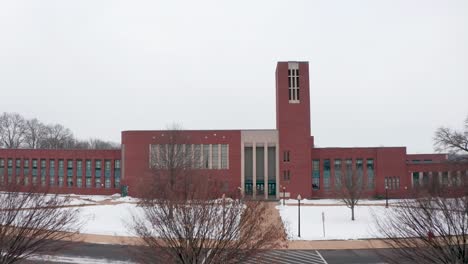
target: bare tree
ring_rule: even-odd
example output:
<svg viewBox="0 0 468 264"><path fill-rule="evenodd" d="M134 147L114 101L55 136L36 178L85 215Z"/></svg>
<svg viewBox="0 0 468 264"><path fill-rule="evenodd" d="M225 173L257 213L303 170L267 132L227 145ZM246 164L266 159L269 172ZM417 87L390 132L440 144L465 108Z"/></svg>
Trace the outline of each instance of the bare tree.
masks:
<svg viewBox="0 0 468 264"><path fill-rule="evenodd" d="M141 203L142 213L134 216L132 228L134 233L141 237L150 250L145 256L144 261L150 263L160 262L181 263L240 263L253 258L263 250L278 246L285 238L285 233L271 220L267 203L256 201L226 198L217 191L219 184L195 177L189 180L177 181L171 186L170 182L160 183L157 193L157 199L146 199Z"/></svg>
<svg viewBox="0 0 468 264"><path fill-rule="evenodd" d="M436 151L447 151L451 153L468 153L468 115L465 121L465 126L464 131L459 131L449 128L445 127L441 127L436 130L434 138L434 143Z"/></svg>
<svg viewBox="0 0 468 264"><path fill-rule="evenodd" d="M0 140L5 148L19 148L23 142L25 137L25 119L20 115L16 113L8 113L4 112L0 117Z"/></svg>
<svg viewBox="0 0 468 264"><path fill-rule="evenodd" d="M355 208L358 204L360 200L365 189L365 185L363 183L363 178L362 173L357 172L352 170L352 168L347 168L344 174L339 178L339 182L335 184L336 195L347 207L351 209L351 220L355 221Z"/></svg>
<svg viewBox="0 0 468 264"><path fill-rule="evenodd" d="M45 139L47 135L47 127L37 119L33 118L34 119L27 120L25 123L25 143L28 148L34 149L41 148L41 144Z"/></svg>
<svg viewBox="0 0 468 264"><path fill-rule="evenodd" d="M62 149L73 148L75 140L71 131L71 130L59 124L53 125L46 125L46 135L44 139L41 143L41 148L50 149Z"/></svg>
<svg viewBox="0 0 468 264"><path fill-rule="evenodd" d="M59 243L57 241L65 239L70 240L73 235L79 230L78 217L78 209L74 208L65 208L69 201L62 196L53 195L32 187L25 192L17 186L9 185L0 185L0 263L10 264L18 262L37 254L51 254L55 252L63 246L63 242Z"/></svg>
<svg viewBox="0 0 468 264"><path fill-rule="evenodd" d="M153 263L157 261L175 263L239 263L253 257L264 249L268 249L278 245L286 236L284 231L277 226L270 216L268 204L260 201L244 201L239 197L239 193L232 194L222 189L221 182L212 179L203 169L203 162L200 151L186 143L188 139L178 127L161 134L161 144L151 146L151 163L153 170L153 176L151 182L145 182L144 198L140 204L142 212L134 215L133 222L130 227L135 234L141 237L150 250L143 261Z"/></svg>
<svg viewBox="0 0 468 264"><path fill-rule="evenodd" d="M467 243L468 233L468 197L452 197L441 194L437 196L427 196L405 200L390 209L386 209L384 217L374 216L379 235L384 237L388 246L393 249L391 256L383 255L389 263L401 263L401 259L413 263L468 263L468 247ZM394 256L399 256L398 261Z"/></svg>

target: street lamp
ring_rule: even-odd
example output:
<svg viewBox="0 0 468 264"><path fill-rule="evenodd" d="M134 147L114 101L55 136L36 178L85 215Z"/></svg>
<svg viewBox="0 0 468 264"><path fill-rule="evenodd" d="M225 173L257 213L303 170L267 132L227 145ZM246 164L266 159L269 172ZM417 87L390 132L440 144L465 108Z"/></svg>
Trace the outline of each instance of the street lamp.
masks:
<svg viewBox="0 0 468 264"><path fill-rule="evenodd" d="M388 185L386 185L385 188L386 199L386 203L385 207L388 208Z"/></svg>
<svg viewBox="0 0 468 264"><path fill-rule="evenodd" d="M222 225L222 230L224 236L225 224L225 195L223 192L222 197L223 214Z"/></svg>
<svg viewBox="0 0 468 264"><path fill-rule="evenodd" d="M286 187L284 186L282 187L283 193L283 207L285 204L285 193Z"/></svg>
<svg viewBox="0 0 468 264"><path fill-rule="evenodd" d="M297 197L298 203L298 236L300 239L300 204L301 196L300 193Z"/></svg>

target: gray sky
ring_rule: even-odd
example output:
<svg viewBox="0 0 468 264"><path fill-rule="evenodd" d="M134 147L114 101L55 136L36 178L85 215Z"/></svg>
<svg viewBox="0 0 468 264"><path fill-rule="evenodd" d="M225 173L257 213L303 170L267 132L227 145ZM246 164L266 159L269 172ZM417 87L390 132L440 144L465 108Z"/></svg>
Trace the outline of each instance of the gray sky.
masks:
<svg viewBox="0 0 468 264"><path fill-rule="evenodd" d="M29 118L36 117L45 122L61 123L70 128L80 138L95 137L120 142L120 130L147 129L162 129L175 121L187 129L232 129L275 128L275 67L278 60L308 60L310 65L311 107L312 133L318 146L407 146L410 153L433 152L432 139L434 131L440 124L460 129L468 112L468 1L408 1L348 1L290 1L121 1L111 0L49 1L0 1L0 112L18 112Z"/></svg>

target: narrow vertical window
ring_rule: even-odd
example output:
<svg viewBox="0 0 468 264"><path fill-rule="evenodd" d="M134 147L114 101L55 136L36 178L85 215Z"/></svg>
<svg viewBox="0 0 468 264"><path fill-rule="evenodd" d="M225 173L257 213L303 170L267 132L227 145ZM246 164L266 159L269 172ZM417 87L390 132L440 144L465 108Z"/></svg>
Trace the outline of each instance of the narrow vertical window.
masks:
<svg viewBox="0 0 468 264"><path fill-rule="evenodd" d="M290 103L298 103L300 99L299 94L299 82L300 84L299 77L299 73L298 64L296 63L291 63L289 64L288 75L288 98Z"/></svg>
<svg viewBox="0 0 468 264"><path fill-rule="evenodd" d="M329 159L325 159L323 165L324 166L323 171L323 176L324 180L323 181L325 190L329 190L330 188L330 180L331 168L330 161Z"/></svg>
<svg viewBox="0 0 468 264"><path fill-rule="evenodd" d="M101 160L95 160L95 186L96 188L100 188L101 186Z"/></svg>
<svg viewBox="0 0 468 264"><path fill-rule="evenodd" d="M374 160L372 159L367 159L367 178L368 182L367 184L369 189L374 189L375 187L375 181L374 164Z"/></svg>
<svg viewBox="0 0 468 264"><path fill-rule="evenodd" d="M335 161L334 159L334 175L335 187L336 189L340 189L341 188L342 170L342 166L341 161L340 159L336 159Z"/></svg>
<svg viewBox="0 0 468 264"><path fill-rule="evenodd" d="M91 160L86 160L85 163L86 169L85 167L86 179L86 187L88 188L92 187L92 170L91 165L92 167Z"/></svg>
<svg viewBox="0 0 468 264"><path fill-rule="evenodd" d="M41 184L42 186L46 186L46 161L45 159L41 159L40 163L40 167L41 173L40 171L41 177Z"/></svg>
<svg viewBox="0 0 468 264"><path fill-rule="evenodd" d="M78 188L81 188L82 186L82 178L83 174L82 167L82 160L77 160L76 163L76 177L77 175L76 184Z"/></svg>
<svg viewBox="0 0 468 264"><path fill-rule="evenodd" d="M348 184L352 182L352 176L353 172L352 163L352 159L346 159L346 172L345 170L346 175L346 179L344 184Z"/></svg>
<svg viewBox="0 0 468 264"><path fill-rule="evenodd" d="M197 168L201 168L201 155L202 157L201 149L201 145L197 144L195 145L194 146L194 167Z"/></svg>
<svg viewBox="0 0 468 264"><path fill-rule="evenodd" d="M33 159L32 162L32 184L35 185L37 184L37 178L38 172L37 174L38 168L38 163L37 159Z"/></svg>
<svg viewBox="0 0 468 264"><path fill-rule="evenodd" d="M64 183L64 161L65 160L62 159L58 160L58 185L59 187L63 187Z"/></svg>
<svg viewBox="0 0 468 264"><path fill-rule="evenodd" d="M111 186L111 161L109 160L105 160L105 169L104 173L105 179L105 188L110 188Z"/></svg>
<svg viewBox="0 0 468 264"><path fill-rule="evenodd" d="M50 182L50 186L54 186L55 184L55 160L49 160L49 170Z"/></svg>
<svg viewBox="0 0 468 264"><path fill-rule="evenodd" d="M0 158L0 183L3 184L4 184L4 174L5 162L3 158Z"/></svg>
<svg viewBox="0 0 468 264"><path fill-rule="evenodd" d="M228 145L226 144L222 144L221 147L221 169L228 169Z"/></svg>
<svg viewBox="0 0 468 264"><path fill-rule="evenodd" d="M67 186L69 187L73 187L73 160L67 160Z"/></svg>
<svg viewBox="0 0 468 264"><path fill-rule="evenodd" d="M219 155L218 157L219 149L219 144L213 144L212 147L212 169L218 169L219 167Z"/></svg>
<svg viewBox="0 0 468 264"><path fill-rule="evenodd" d="M21 166L21 159L16 159L15 162L15 172L16 184L20 184L20 180Z"/></svg>
<svg viewBox="0 0 468 264"><path fill-rule="evenodd" d="M357 178L357 182L358 186L361 186L363 182L363 159L356 159L356 164Z"/></svg>
<svg viewBox="0 0 468 264"><path fill-rule="evenodd" d="M121 170L120 160L115 160L114 163L114 187L116 188L120 188Z"/></svg>
<svg viewBox="0 0 468 264"><path fill-rule="evenodd" d="M313 160L313 173L312 178L313 176L312 182L312 186L313 190L319 190L320 188L320 161L318 160Z"/></svg>
<svg viewBox="0 0 468 264"><path fill-rule="evenodd" d="M204 169L208 169L209 167L210 147L209 149L210 145L206 144L204 145L203 146L203 167Z"/></svg>
<svg viewBox="0 0 468 264"><path fill-rule="evenodd" d="M21 168L21 159L16 159L15 162L15 176L18 177L20 176Z"/></svg>

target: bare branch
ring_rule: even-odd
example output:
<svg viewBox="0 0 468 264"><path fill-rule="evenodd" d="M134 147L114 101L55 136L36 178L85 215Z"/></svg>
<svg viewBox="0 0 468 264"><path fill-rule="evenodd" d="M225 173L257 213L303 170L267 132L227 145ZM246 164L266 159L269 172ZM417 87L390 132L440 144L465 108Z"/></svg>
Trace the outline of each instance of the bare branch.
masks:
<svg viewBox="0 0 468 264"><path fill-rule="evenodd" d="M61 208L69 203L68 199L57 195L49 194L34 187L29 188L26 192L20 192L18 185L2 185L0 188L0 263L15 263L27 258L34 254L39 254L56 252L61 243L57 243L58 240L69 239L79 230L79 225L77 219L79 210L75 208Z"/></svg>

